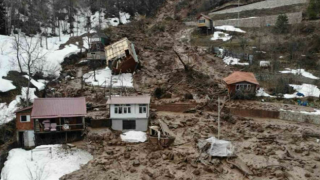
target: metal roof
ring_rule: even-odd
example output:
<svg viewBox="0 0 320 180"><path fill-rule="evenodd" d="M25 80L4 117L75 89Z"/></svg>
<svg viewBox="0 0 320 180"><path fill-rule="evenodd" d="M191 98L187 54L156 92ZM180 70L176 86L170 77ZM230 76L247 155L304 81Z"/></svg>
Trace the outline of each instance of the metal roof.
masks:
<svg viewBox="0 0 320 180"><path fill-rule="evenodd" d="M230 75L227 77L222 80L224 80L226 84L233 84L241 82L248 82L254 84L259 85L259 84L255 77L253 73L249 72L244 72L236 71L234 72Z"/></svg>
<svg viewBox="0 0 320 180"><path fill-rule="evenodd" d="M25 111L32 109L33 106L27 106L29 107L22 108L15 111L14 113L17 113Z"/></svg>
<svg viewBox="0 0 320 180"><path fill-rule="evenodd" d="M79 117L86 116L87 112L86 107L86 101L84 97L79 97L81 98L38 98L34 100L33 109L31 115L33 119L56 118L65 117Z"/></svg>
<svg viewBox="0 0 320 180"><path fill-rule="evenodd" d="M152 98L148 95L141 95L139 96L112 96L112 97L108 99L107 104L150 104L150 99Z"/></svg>

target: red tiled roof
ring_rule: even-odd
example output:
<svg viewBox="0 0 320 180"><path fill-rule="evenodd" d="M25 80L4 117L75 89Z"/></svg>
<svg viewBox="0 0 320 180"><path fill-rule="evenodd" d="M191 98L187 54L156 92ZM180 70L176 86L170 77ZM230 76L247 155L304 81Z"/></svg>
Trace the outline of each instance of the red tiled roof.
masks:
<svg viewBox="0 0 320 180"><path fill-rule="evenodd" d="M108 99L107 104L150 104L150 99L152 98L148 95L142 95L138 96L114 96Z"/></svg>
<svg viewBox="0 0 320 180"><path fill-rule="evenodd" d="M259 84L255 77L253 73L249 72L244 72L236 71L234 72L230 75L227 77L222 80L224 80L226 84L233 84L241 82L248 82L254 84L259 85Z"/></svg>
<svg viewBox="0 0 320 180"><path fill-rule="evenodd" d="M86 101L84 97L79 97L81 98L38 98L34 100L33 108L31 116L34 119L52 118L69 117L79 117L86 116L87 112L86 107Z"/></svg>

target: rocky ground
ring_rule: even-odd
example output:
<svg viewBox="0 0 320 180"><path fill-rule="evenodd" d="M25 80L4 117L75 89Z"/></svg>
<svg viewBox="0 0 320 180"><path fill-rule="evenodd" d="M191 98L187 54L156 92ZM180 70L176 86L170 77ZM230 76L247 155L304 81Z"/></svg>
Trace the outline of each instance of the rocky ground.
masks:
<svg viewBox="0 0 320 180"><path fill-rule="evenodd" d="M106 129L94 129L90 131L85 142L80 142L76 145L85 149L92 153L95 158L79 170L60 179L120 179L208 179L227 179L231 180L238 179L315 179L320 179L320 172L318 171L320 164L320 155L319 157L320 145L319 140L320 128L313 125L307 124L290 123L285 121L270 119L251 119L232 116L225 114L222 115L221 132L221 139L231 141L235 149L236 158L211 158L205 154L201 154L196 145L199 140L208 138L212 136L217 137L217 114L213 112L199 112L189 114L162 112L157 112L157 119L162 119L176 135L179 142L166 149L160 148L148 143L123 143L119 137L119 132L112 132ZM157 124L157 120L153 120L151 124Z"/></svg>

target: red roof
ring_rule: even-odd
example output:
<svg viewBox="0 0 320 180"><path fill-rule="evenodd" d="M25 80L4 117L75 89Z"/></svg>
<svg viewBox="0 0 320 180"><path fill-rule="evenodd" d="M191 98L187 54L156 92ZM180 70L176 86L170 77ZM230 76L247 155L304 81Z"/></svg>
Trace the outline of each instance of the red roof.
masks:
<svg viewBox="0 0 320 180"><path fill-rule="evenodd" d="M112 96L112 97L108 99L107 104L150 104L150 99L152 98L148 95L141 95L139 96Z"/></svg>
<svg viewBox="0 0 320 180"><path fill-rule="evenodd" d="M259 85L259 84L255 77L253 73L249 72L244 72L236 71L234 72L230 75L227 77L222 80L224 80L226 84L233 84L241 82L248 82L254 84Z"/></svg>
<svg viewBox="0 0 320 180"><path fill-rule="evenodd" d="M15 111L14 113L17 113L25 111L32 109L33 106L29 106L29 107L22 108Z"/></svg>
<svg viewBox="0 0 320 180"><path fill-rule="evenodd" d="M34 119L54 118L67 117L79 117L86 116L87 112L86 107L86 101L84 97L79 97L81 98L38 98L34 100L33 108L31 116Z"/></svg>
<svg viewBox="0 0 320 180"><path fill-rule="evenodd" d="M200 14L197 18L198 20L202 17L206 18L204 19L212 20L210 17L203 14Z"/></svg>

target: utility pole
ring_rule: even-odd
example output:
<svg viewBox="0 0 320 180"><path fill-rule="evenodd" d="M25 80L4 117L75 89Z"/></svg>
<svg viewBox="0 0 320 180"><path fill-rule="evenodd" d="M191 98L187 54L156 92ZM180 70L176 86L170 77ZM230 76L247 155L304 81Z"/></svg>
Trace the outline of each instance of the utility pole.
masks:
<svg viewBox="0 0 320 180"><path fill-rule="evenodd" d="M240 20L240 9L239 11L240 0L238 0L238 26L239 28Z"/></svg>
<svg viewBox="0 0 320 180"><path fill-rule="evenodd" d="M220 106L220 96L218 96L218 139L220 139L220 109L221 111Z"/></svg>

